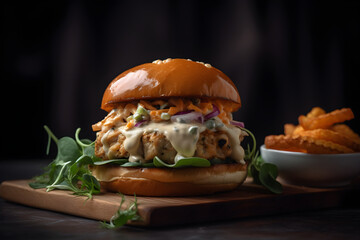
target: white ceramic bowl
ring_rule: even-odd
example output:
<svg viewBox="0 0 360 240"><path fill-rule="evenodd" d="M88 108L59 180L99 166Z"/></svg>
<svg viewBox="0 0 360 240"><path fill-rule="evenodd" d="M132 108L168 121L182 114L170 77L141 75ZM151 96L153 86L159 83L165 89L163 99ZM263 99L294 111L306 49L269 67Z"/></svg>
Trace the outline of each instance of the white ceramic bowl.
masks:
<svg viewBox="0 0 360 240"><path fill-rule="evenodd" d="M266 148L263 144L260 149L261 155L266 162L275 164L278 168L280 177L288 183L292 184L315 187L338 187L348 185L356 178L360 176L360 153L340 154L311 154L295 152L275 150Z"/></svg>

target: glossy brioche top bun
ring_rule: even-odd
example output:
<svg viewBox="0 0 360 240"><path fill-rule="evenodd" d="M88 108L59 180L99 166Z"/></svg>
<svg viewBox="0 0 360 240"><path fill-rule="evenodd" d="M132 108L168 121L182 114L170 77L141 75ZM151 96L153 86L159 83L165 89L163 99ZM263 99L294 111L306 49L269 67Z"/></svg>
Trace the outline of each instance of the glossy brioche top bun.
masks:
<svg viewBox="0 0 360 240"><path fill-rule="evenodd" d="M208 64L193 61L184 59L168 59L163 61L159 60L137 66L126 71L117 76L108 86L103 96L101 108L109 112L119 103L142 99L153 99L173 97L187 97L210 98L217 98L230 105L232 110L235 111L241 107L241 102L240 97L235 85L224 73Z"/></svg>
<svg viewBox="0 0 360 240"><path fill-rule="evenodd" d="M171 169L159 168L131 168L105 165L103 166L91 166L92 175L101 183L102 188L111 191L131 195L135 194L139 196L183 196L211 194L217 192L228 191L233 190L243 183L247 175L247 166L242 164L219 164L212 166L203 168L199 167Z"/></svg>

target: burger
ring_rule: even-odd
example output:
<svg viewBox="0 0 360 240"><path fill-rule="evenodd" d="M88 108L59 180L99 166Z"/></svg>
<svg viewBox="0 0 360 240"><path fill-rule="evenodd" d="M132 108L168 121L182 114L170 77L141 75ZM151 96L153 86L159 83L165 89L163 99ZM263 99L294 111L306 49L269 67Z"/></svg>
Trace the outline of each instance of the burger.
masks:
<svg viewBox="0 0 360 240"><path fill-rule="evenodd" d="M239 94L233 82L224 73L208 64L193 61L189 59L166 59L140 65L130 69L120 74L108 85L102 98L101 108L108 112L107 117L92 126L96 132L95 155L102 160L97 162L90 168L93 175L107 191L119 192L125 194L145 196L177 196L200 195L233 190L243 183L247 175L247 163L244 159L244 150L240 144L247 134L243 127L243 123L232 120L232 113L241 107L241 102Z"/></svg>

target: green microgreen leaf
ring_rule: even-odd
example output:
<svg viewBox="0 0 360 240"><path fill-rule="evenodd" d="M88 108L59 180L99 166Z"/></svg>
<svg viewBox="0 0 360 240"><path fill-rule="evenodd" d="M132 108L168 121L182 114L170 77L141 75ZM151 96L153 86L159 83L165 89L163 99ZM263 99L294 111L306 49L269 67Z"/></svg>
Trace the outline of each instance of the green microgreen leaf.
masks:
<svg viewBox="0 0 360 240"><path fill-rule="evenodd" d="M74 162L82 155L82 153L74 139L73 139L69 137L64 137L58 140L58 153L57 157L60 161L65 162L69 162L67 161Z"/></svg>
<svg viewBox="0 0 360 240"><path fill-rule="evenodd" d="M278 194L282 193L283 191L282 185L277 181L276 182L276 178L278 175L278 170L276 166L276 165L269 163L265 163L260 167L259 179L262 184L263 185L272 192Z"/></svg>
<svg viewBox="0 0 360 240"><path fill-rule="evenodd" d="M109 164L116 164L122 167L146 167L144 168L159 167L175 168L184 167L207 167L211 166L211 164L209 160L201 158L195 157L180 158L173 164L169 164L163 161L158 157L154 157L153 162L146 163L134 162L129 162L128 159L115 159L100 161L93 162L93 165L99 166Z"/></svg>
<svg viewBox="0 0 360 240"><path fill-rule="evenodd" d="M273 193L279 194L282 193L282 185L276 180L278 173L277 166L273 164L269 163L265 163L258 151L256 149L256 139L253 133L247 129L243 128L240 128L249 134L252 138L253 144L252 148L248 145L245 151L245 155L244 159L248 164L248 176L252 177L255 184L261 185Z"/></svg>
<svg viewBox="0 0 360 240"><path fill-rule="evenodd" d="M52 139L56 144L58 143L58 139L57 138L48 127L48 126L45 125L44 128L48 135L48 141L46 150L46 154L48 155L50 150L51 142Z"/></svg>
<svg viewBox="0 0 360 240"><path fill-rule="evenodd" d="M109 164L117 164L121 165L129 161L127 160L129 159L112 159L110 160L99 161L92 163L95 165L99 166Z"/></svg>
<svg viewBox="0 0 360 240"><path fill-rule="evenodd" d="M138 162L127 162L123 164L122 163L121 167L141 167L142 165L142 163Z"/></svg>
<svg viewBox="0 0 360 240"><path fill-rule="evenodd" d="M50 191L55 189L59 182L61 182L64 178L64 173L67 166L67 165L71 163L71 161L68 161L61 165L61 167L60 171L56 177L56 178L52 184L46 187L47 191Z"/></svg>
<svg viewBox="0 0 360 240"><path fill-rule="evenodd" d="M257 156L248 167L249 176L250 174L253 179L254 183L261 185L262 185L266 188L273 193L277 194L281 194L283 191L282 186L276 179L278 175L278 170L276 165L271 163L265 163L261 156L257 153Z"/></svg>
<svg viewBox="0 0 360 240"><path fill-rule="evenodd" d="M73 194L78 195L84 195L89 197L87 198L92 198L92 194L96 194L100 193L100 184L96 179L95 177L88 173L86 173L82 175L81 179L80 177L81 184L82 182L81 189L85 189L82 191L78 191Z"/></svg>
<svg viewBox="0 0 360 240"><path fill-rule="evenodd" d="M96 144L95 143L95 142L89 139L83 139L79 140L85 145L89 145L88 146Z"/></svg>
<svg viewBox="0 0 360 240"><path fill-rule="evenodd" d="M80 141L79 134L81 130L81 128L78 128L75 133L75 140L78 145L83 149L95 143L93 142L92 141L87 139L81 140Z"/></svg>
<svg viewBox="0 0 360 240"><path fill-rule="evenodd" d="M118 210L115 215L111 218L109 223L105 222L101 222L102 227L109 229L115 229L120 227L127 223L129 221L136 221L140 219L140 217L138 214L138 207L136 195L135 196L134 195L135 199L129 206L124 209L123 210L123 205L125 202L125 196L121 194L121 201L120 206Z"/></svg>
<svg viewBox="0 0 360 240"><path fill-rule="evenodd" d="M29 186L35 189L47 188L45 187L48 186L48 185L47 183L37 182L32 182L28 184L30 185Z"/></svg>
<svg viewBox="0 0 360 240"><path fill-rule="evenodd" d="M144 163L140 166L146 168L150 168L155 167L154 163L152 162L148 162L150 163Z"/></svg>
<svg viewBox="0 0 360 240"><path fill-rule="evenodd" d="M90 146L86 146L83 150L83 154L91 158L93 158L95 155L95 150L93 145L88 145Z"/></svg>
<svg viewBox="0 0 360 240"><path fill-rule="evenodd" d="M249 134L251 138L253 143L253 146L250 150L250 145L247 145L247 149L245 151L245 158L244 156L245 161L250 162L252 162L254 158L255 158L257 153L256 149L256 145L257 145L256 139L253 133L249 130L245 128L241 128L241 127L239 128Z"/></svg>
<svg viewBox="0 0 360 240"><path fill-rule="evenodd" d="M100 159L95 156L94 143L87 139L79 139L80 128L76 130L75 139L69 137L65 137L58 139L47 126L44 126L45 130L48 134L50 140L52 140L56 143L58 151L56 157L44 170L43 174L34 178L34 182L29 183L30 187L35 188L46 188L48 192L57 189L73 191L73 194L87 196L89 199L94 194L100 193L100 184L91 174L88 165L92 164ZM47 152L49 151L50 143L48 142Z"/></svg>
<svg viewBox="0 0 360 240"><path fill-rule="evenodd" d="M151 162L147 163L133 162L129 162L128 159L110 159L112 160L107 160L101 161L103 160L98 161L94 161L93 164L94 165L99 166L109 164L114 164L118 165L122 167L146 167L144 168L154 167L154 164Z"/></svg>
<svg viewBox="0 0 360 240"><path fill-rule="evenodd" d="M154 157L153 162L156 168L157 167L166 167L170 168L189 167L207 167L211 166L211 164L209 160L197 157L193 157L181 158L177 160L174 164L170 164L166 163L159 158L158 157Z"/></svg>

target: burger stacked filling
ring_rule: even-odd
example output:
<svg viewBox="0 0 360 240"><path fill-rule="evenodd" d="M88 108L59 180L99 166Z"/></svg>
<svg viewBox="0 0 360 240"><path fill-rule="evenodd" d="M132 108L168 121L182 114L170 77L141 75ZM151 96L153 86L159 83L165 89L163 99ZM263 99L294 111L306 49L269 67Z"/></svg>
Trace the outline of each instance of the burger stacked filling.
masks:
<svg viewBox="0 0 360 240"><path fill-rule="evenodd" d="M240 163L245 164L244 157L244 150L239 144L248 133L240 129L244 124L232 120L231 109L225 102L220 100L171 98L164 100L143 100L119 104L101 121L93 125L93 130L98 132L95 144L95 154L104 160L126 158L130 162L149 163L156 157L167 163L174 164L179 158L198 157L207 159L214 163Z"/></svg>

